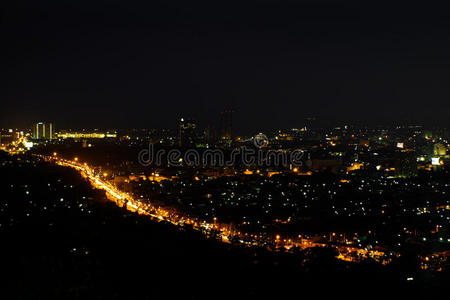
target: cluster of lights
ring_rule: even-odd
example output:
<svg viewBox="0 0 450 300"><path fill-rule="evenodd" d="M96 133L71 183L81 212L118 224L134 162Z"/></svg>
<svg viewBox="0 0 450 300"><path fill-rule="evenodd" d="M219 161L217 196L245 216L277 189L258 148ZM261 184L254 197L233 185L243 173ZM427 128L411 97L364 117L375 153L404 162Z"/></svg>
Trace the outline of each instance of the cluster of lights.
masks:
<svg viewBox="0 0 450 300"><path fill-rule="evenodd" d="M104 178L109 174L105 173L100 176L96 174L86 163L80 164L78 157L75 157L72 161L57 157L59 156L54 152L52 157L44 157L46 160L54 162L59 165L73 168L80 172L83 177L88 178L91 184L96 188L105 190L109 199L115 202L118 206L125 207L127 210L152 217L162 221L166 221L177 226L192 225L193 228L202 232L208 235L215 231L223 242L230 243L229 236L235 236L240 243L250 246L260 246L268 240L261 235L245 233L233 230L228 226L222 225L217 223L217 218L213 217L213 224L173 213L161 208L157 208L147 203L142 202L133 198L129 193L122 192ZM372 257L384 263L391 261L384 252L364 248L335 246L341 254L336 258L348 261L353 261L355 256L364 257ZM274 240L276 249L282 248L289 249L293 247L307 248L310 247L323 247L327 244L315 242L304 237L295 240L291 239L283 239L280 235L276 235Z"/></svg>

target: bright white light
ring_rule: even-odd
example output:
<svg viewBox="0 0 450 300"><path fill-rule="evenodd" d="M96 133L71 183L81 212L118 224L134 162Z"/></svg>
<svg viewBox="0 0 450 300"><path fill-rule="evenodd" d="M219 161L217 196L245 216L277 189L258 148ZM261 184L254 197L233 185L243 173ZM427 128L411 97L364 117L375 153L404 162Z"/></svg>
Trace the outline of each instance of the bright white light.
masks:
<svg viewBox="0 0 450 300"><path fill-rule="evenodd" d="M24 144L27 149L29 149L33 147L33 142L29 142L25 141Z"/></svg>

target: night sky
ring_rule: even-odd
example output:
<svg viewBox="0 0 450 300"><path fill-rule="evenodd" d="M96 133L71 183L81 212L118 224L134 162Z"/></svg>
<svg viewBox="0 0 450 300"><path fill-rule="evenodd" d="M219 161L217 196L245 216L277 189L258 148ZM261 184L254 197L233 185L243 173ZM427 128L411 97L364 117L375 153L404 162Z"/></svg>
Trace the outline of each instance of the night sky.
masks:
<svg viewBox="0 0 450 300"><path fill-rule="evenodd" d="M211 1L193 4L188 1L45 1L12 1L3 8L1 19L1 52L0 127L28 126L37 121L51 121L59 128L125 128L138 127L175 128L177 117L191 117L197 119L200 127L218 123L220 110L231 108L235 111L235 128L237 132L248 133L275 128L303 127L305 117L316 116L320 122L352 122L360 124L384 124L413 123L448 126L450 106L450 25L449 10L422 2L420 7L409 4L401 6L375 1L366 4L334 1L254 1Z"/></svg>

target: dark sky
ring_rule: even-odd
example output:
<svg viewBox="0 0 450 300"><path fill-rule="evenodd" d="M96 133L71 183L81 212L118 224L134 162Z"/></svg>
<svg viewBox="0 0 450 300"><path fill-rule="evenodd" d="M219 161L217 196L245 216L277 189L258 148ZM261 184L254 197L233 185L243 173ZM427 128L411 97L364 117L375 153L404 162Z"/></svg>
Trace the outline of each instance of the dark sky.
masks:
<svg viewBox="0 0 450 300"><path fill-rule="evenodd" d="M450 97L450 25L449 10L422 2L417 7L410 3L402 6L376 1L368 3L328 1L211 1L193 4L188 1L13 1L1 10L1 113L0 126L26 126L36 121L53 121L58 128L81 127L175 127L176 117L195 117L201 126L217 123L219 112L229 107L235 109L235 126L239 132L251 132L273 128L303 127L305 116L317 115L320 121L338 122L343 121L377 124L408 122L449 125Z"/></svg>

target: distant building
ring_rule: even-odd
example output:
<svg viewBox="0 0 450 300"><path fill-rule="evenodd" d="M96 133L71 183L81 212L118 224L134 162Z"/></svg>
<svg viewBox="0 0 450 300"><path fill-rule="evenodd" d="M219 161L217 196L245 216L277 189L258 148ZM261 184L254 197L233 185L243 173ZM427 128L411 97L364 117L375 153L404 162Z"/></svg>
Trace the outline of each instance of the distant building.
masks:
<svg viewBox="0 0 450 300"><path fill-rule="evenodd" d="M193 146L195 145L196 135L196 124L195 120L191 119L187 119L181 118L178 122L178 142L179 146L185 147L186 146Z"/></svg>
<svg viewBox="0 0 450 300"><path fill-rule="evenodd" d="M52 140L54 137L54 131L53 124L51 123L37 122L33 127L33 138L36 139Z"/></svg>
<svg viewBox="0 0 450 300"><path fill-rule="evenodd" d="M233 139L232 130L232 115L233 111L231 110L225 110L227 111L223 111L220 115L220 128L219 126L220 134L220 138L221 142L227 144L231 143L232 139Z"/></svg>
<svg viewBox="0 0 450 300"><path fill-rule="evenodd" d="M217 136L216 129L212 126L207 126L205 130L204 131L204 141L206 145L214 145L217 141Z"/></svg>
<svg viewBox="0 0 450 300"><path fill-rule="evenodd" d="M435 143L433 147L433 155L436 156L445 156L447 151L447 150L444 144L440 143Z"/></svg>
<svg viewBox="0 0 450 300"><path fill-rule="evenodd" d="M62 131L58 133L58 138L63 139L97 139L110 138L114 138L118 137L116 132L105 131L107 132L101 131Z"/></svg>

